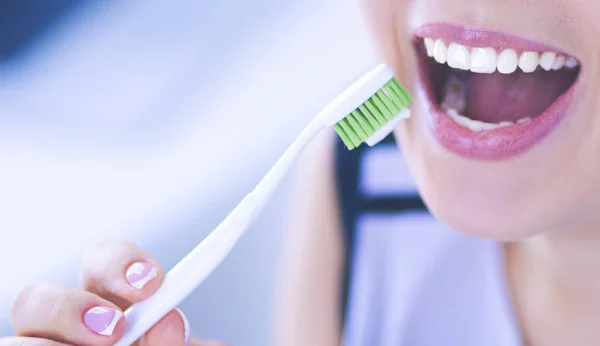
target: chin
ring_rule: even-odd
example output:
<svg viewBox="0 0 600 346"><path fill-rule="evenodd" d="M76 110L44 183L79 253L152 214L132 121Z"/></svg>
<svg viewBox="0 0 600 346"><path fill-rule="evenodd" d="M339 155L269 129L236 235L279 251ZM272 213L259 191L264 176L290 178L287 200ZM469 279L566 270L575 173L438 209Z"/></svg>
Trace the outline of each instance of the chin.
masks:
<svg viewBox="0 0 600 346"><path fill-rule="evenodd" d="M426 202L433 215L442 222L453 229L471 236L504 242L512 242L521 241L548 232L551 228L546 228L546 223L551 224L553 222L541 221L540 217L544 212L528 209L517 210L508 206L498 209L498 203L475 203L459 197L446 201L435 200L431 203ZM431 199L425 193L423 198L427 201Z"/></svg>
<svg viewBox="0 0 600 346"><path fill-rule="evenodd" d="M474 236L499 241L510 242L523 240L543 234L558 233L580 226L583 222L591 222L598 218L598 194L591 188L597 185L594 178L596 169L590 166L580 168L576 179L572 169L564 169L573 152L563 145L564 151L556 149L565 138L551 138L537 148L517 157L506 160L479 160L462 156L446 148L427 132L427 107L413 106L413 117L400 125L396 131L399 145L416 181L420 194L432 214L439 220L453 229Z"/></svg>
<svg viewBox="0 0 600 346"><path fill-rule="evenodd" d="M542 154L534 152L509 162L483 162L464 158L446 150L438 144L424 136L408 137L400 134L401 148L415 177L420 194L432 214L443 223L455 230L472 236L505 242L522 241L536 236L548 234L559 234L600 222L597 211L600 206L592 179L586 174L579 175L577 181L572 175L553 170L552 161L536 156ZM416 123L404 124L405 130ZM551 172L555 174L539 174L539 172Z"/></svg>
<svg viewBox="0 0 600 346"><path fill-rule="evenodd" d="M432 171L424 167L418 168L427 172L418 179L421 195L432 214L438 219L453 229L474 236L502 241L514 241L528 238L544 232L543 220L548 218L544 214L544 209L548 207L537 204L531 205L531 195L536 191L525 191L520 183L512 181L512 186L508 181L512 177L496 175L496 179L484 178L479 173L477 169L472 168L468 170L463 164L453 170L446 161L442 171ZM503 179L503 183L498 182Z"/></svg>

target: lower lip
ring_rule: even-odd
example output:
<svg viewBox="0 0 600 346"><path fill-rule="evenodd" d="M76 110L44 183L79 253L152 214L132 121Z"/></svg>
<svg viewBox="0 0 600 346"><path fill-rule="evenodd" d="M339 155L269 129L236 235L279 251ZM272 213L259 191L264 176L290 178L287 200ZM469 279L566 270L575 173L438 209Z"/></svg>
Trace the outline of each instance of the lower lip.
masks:
<svg viewBox="0 0 600 346"><path fill-rule="evenodd" d="M433 89L430 80L426 61L427 57L418 52L419 85L425 94L429 108L430 119L429 126L434 136L440 144L449 150L459 155L472 159L494 161L505 160L526 152L540 142L553 131L567 114L569 108L573 102L576 89L579 83L581 73L573 85L554 102L551 106L528 122L481 132L475 132L459 125L451 119L435 100Z"/></svg>

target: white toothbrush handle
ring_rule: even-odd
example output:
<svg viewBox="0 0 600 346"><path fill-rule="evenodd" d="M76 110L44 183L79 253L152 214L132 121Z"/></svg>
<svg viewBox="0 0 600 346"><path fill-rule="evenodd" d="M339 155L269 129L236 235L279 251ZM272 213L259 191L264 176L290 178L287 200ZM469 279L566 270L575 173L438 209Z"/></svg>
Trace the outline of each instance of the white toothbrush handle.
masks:
<svg viewBox="0 0 600 346"><path fill-rule="evenodd" d="M127 328L123 337L115 346L128 346L132 344L168 313L175 308L206 279L225 258L261 211L288 170L305 147L325 126L319 120L318 116L315 121L311 122L250 194L245 197L217 228L167 273L161 286L153 296L142 302L132 305L125 313Z"/></svg>

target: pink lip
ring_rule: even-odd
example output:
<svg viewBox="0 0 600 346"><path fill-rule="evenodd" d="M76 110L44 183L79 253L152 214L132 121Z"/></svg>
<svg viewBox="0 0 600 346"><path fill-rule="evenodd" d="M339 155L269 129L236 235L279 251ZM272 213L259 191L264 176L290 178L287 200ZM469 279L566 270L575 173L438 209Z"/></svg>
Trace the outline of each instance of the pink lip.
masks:
<svg viewBox="0 0 600 346"><path fill-rule="evenodd" d="M447 23L439 23L437 24L428 24L417 28L414 33L416 37L425 38L440 39L447 43L453 42L459 44L470 47L489 47L501 50L508 48L512 48L519 53L524 51L543 52L548 51L558 53L564 53L559 50L551 46L534 41L499 32L492 31L476 27L464 27Z"/></svg>
<svg viewBox="0 0 600 346"><path fill-rule="evenodd" d="M507 159L523 153L542 141L548 134L552 132L567 114L569 108L573 102L575 93L581 78L581 71L574 84L564 93L546 110L528 122L487 131L477 132L472 131L455 123L439 106L435 99L427 64L428 58L421 44L417 48L419 71L419 84L427 99L430 117L429 126L434 136L440 144L456 154L472 159L497 161ZM426 30L444 33L446 38L450 36L457 43L462 42L454 38L463 38L476 37L464 44L473 46L473 42L479 42L488 47L501 47L508 42L507 35L471 28L462 28L452 25L442 24L438 30L433 24L417 30L419 36ZM521 41L521 47L525 47L525 41L513 38L511 42ZM497 42L493 41L494 38L500 38ZM533 44L526 47L535 47Z"/></svg>

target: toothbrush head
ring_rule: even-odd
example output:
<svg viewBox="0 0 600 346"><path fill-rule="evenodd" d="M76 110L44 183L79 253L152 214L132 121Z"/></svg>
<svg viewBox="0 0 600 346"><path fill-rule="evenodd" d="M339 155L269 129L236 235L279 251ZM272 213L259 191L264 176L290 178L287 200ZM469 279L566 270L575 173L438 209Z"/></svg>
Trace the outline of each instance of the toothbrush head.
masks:
<svg viewBox="0 0 600 346"><path fill-rule="evenodd" d="M406 90L397 80L392 69L388 66L383 64L369 72L344 91L329 107L328 125L333 126L348 149L352 150L358 147L363 143L373 146L389 135L400 121L411 116L408 107L412 99Z"/></svg>

